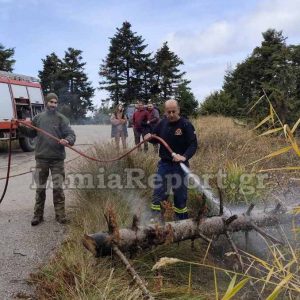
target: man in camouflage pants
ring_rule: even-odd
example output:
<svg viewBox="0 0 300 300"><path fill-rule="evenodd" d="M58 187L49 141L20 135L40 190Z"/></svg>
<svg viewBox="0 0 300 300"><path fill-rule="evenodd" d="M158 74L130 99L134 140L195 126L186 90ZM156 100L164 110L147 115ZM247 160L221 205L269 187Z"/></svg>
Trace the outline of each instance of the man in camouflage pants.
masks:
<svg viewBox="0 0 300 300"><path fill-rule="evenodd" d="M34 210L34 216L31 222L31 226L35 226L43 221L44 207L46 196L46 186L50 170L51 172L53 187L53 200L55 211L57 221L64 225L67 221L65 213L65 198L63 189L63 185L65 177L64 164L64 160L66 156L64 145L74 145L76 137L74 132L70 127L68 119L57 111L58 99L57 94L51 93L45 97L46 106L46 110L33 118L32 123L35 126L46 131L51 134L60 139L59 143L56 141L33 129L28 128L24 126L20 126L20 129L23 134L30 137L37 137L35 152L36 166L36 171L34 176L37 187L36 192L36 199Z"/></svg>

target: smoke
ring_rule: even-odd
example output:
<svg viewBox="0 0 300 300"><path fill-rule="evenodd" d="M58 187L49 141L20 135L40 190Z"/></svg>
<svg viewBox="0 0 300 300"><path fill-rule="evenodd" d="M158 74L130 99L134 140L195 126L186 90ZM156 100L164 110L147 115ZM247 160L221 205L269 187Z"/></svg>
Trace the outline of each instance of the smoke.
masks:
<svg viewBox="0 0 300 300"><path fill-rule="evenodd" d="M141 225L147 225L149 222L151 218L151 208L150 210L151 199L146 199L141 197L138 192L134 190L130 190L123 193L122 198L122 200L126 202L127 203L130 210L130 213L137 216Z"/></svg>
<svg viewBox="0 0 300 300"><path fill-rule="evenodd" d="M253 230L247 233L241 232L236 232L231 235L238 248L244 251L252 254L264 259L270 258L270 248L273 244L271 241L263 237L258 233ZM293 225L290 223L286 223L275 226L266 227L262 228L264 231L277 239L281 241L286 245L289 243L295 250L299 241L295 236L295 233L293 229ZM272 203L267 203L256 205L251 214L254 214L260 212L271 212L276 206L276 201L272 201ZM245 204L241 204L228 207L232 213L240 215L246 212L249 206ZM226 250L231 251L230 248ZM246 234L248 236L246 239Z"/></svg>

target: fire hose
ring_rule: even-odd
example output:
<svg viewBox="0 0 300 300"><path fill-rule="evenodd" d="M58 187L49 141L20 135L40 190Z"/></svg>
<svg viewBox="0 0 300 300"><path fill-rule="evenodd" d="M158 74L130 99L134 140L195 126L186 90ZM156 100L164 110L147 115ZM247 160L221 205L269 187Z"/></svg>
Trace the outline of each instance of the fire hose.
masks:
<svg viewBox="0 0 300 300"><path fill-rule="evenodd" d="M8 164L7 171L6 180L3 192L0 199L0 204L1 204L5 196L7 189L9 181L10 175L11 160L12 146L12 134L13 122L11 122L10 127L9 141L8 154Z"/></svg>
<svg viewBox="0 0 300 300"><path fill-rule="evenodd" d="M158 140L171 154L172 156L173 152L169 145L161 138L157 136L153 135L147 139L145 139L138 144L134 147L120 156L115 158L103 160L93 157L90 156L68 144L63 146L68 148L82 156L86 158L97 162L104 163L114 162L119 160L127 156L141 145L146 142L153 138ZM33 129L39 132L60 143L60 139L56 137L44 130L27 123L23 121L17 121L17 122Z"/></svg>
<svg viewBox="0 0 300 300"><path fill-rule="evenodd" d="M152 139L155 139L168 150L172 157L176 156L176 155L167 143L161 138L155 135L151 135L149 138L145 139L136 145L131 149L120 156L110 159L100 159L90 156L68 144L64 145L67 148L77 153L81 156L96 162L104 163L108 163L113 162L120 160L128 155L139 147L144 143ZM204 195L207 200L209 200L211 205L212 205L211 209L220 207L220 199L214 195L210 188L207 188L200 178L191 173L190 169L182 162L179 162L181 168L186 175L193 179L195 186L200 193ZM2 195L0 199L0 205L3 200L6 193L9 180L10 176L11 158L11 141L13 121L12 120L10 128L9 149L8 162L8 166L5 186ZM48 132L42 129L27 123L23 121L16 120L15 122L22 124L43 134L56 141L60 144L60 139L54 136ZM224 214L229 216L232 213L224 206Z"/></svg>
<svg viewBox="0 0 300 300"><path fill-rule="evenodd" d="M100 159L90 156L68 144L63 146L77 153L81 156L94 161L96 162L105 163L114 162L120 160L128 155L143 144L151 139L155 139L159 141L173 156L175 154L174 153L168 144L161 138L157 136L153 135L152 134L150 138L145 139L138 144L134 147L120 156L110 159ZM11 121L9 140L8 158L8 162L7 173L5 180L6 180L4 189L2 195L0 199L0 205L3 200L6 193L9 181L10 176L11 162L11 157L12 151L11 147L12 141L12 133L13 121ZM60 140L60 139L56 137L44 130L20 120L15 120L15 122L22 124L41 133L58 142L59 144ZM28 173L29 172L25 172L24 174Z"/></svg>
<svg viewBox="0 0 300 300"><path fill-rule="evenodd" d="M10 178L18 177L24 175L31 173L32 173L32 170L28 170L30 171L27 171L19 173L12 175L10 175ZM92 146L95 144L87 143L82 143L80 144L76 144L76 146ZM67 163L65 164L72 162L74 160L75 160L81 156L79 155L75 157L64 162ZM6 176L2 177L0 177L0 181L2 180L6 180ZM92 147L88 148L89 149Z"/></svg>

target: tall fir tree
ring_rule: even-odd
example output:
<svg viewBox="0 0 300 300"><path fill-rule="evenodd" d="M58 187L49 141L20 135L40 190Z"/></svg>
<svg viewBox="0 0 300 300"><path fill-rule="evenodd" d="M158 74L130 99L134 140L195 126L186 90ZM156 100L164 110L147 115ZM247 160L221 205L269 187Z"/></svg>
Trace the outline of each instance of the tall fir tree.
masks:
<svg viewBox="0 0 300 300"><path fill-rule="evenodd" d="M15 52L14 48L5 48L0 42L0 70L9 72L13 72L13 67L16 61L13 58Z"/></svg>
<svg viewBox="0 0 300 300"><path fill-rule="evenodd" d="M39 76L44 94L46 94L50 92L54 92L58 94L60 94L60 90L64 88L65 83L62 76L63 62L54 52L49 55L47 55L45 59L42 59L43 66L43 70L39 72Z"/></svg>
<svg viewBox="0 0 300 300"><path fill-rule="evenodd" d="M44 60L43 58L43 70L39 71L39 75L44 93L55 92L59 97L59 110L74 122L78 122L86 117L87 112L93 110L92 98L95 90L89 81L84 69L86 63L82 62L82 51L72 48L68 48L63 59L61 59L54 53L48 54Z"/></svg>
<svg viewBox="0 0 300 300"><path fill-rule="evenodd" d="M154 74L156 83L159 85L161 92L161 98L165 101L170 97L174 96L176 87L179 85L185 72L181 72L179 68L184 63L175 53L170 50L167 42L165 42L161 48L157 51L154 58L155 60Z"/></svg>
<svg viewBox="0 0 300 300"><path fill-rule="evenodd" d="M273 29L270 29L262 34L264 39L261 46L254 50L253 54L261 58L260 63L265 62L264 74L262 80L262 86L268 95L272 103L282 122L285 123L291 121L290 117L292 104L295 96L296 80L296 74L294 71L294 61L292 63L291 48L285 44L287 38L283 36L282 31L277 31Z"/></svg>
<svg viewBox="0 0 300 300"><path fill-rule="evenodd" d="M88 112L93 110L92 96L93 98L95 90L92 86L91 82L88 81L88 77L84 71L85 62L82 62L82 51L77 49L72 48L68 48L65 54L63 61L62 77L65 83L63 90L60 91L61 93L60 97L62 106L61 105L61 110L72 119L78 121L84 118Z"/></svg>
<svg viewBox="0 0 300 300"><path fill-rule="evenodd" d="M148 75L151 68L150 66L151 62L150 57L151 53L146 53L145 50L147 46L144 42L144 39L131 29L131 24L128 22L124 22L121 28L117 28L117 31L113 38L110 39L110 43L109 52L106 58L101 62L99 74L103 79L103 80L99 82L100 88L109 92L111 100L116 104L123 102L128 104L134 101L138 98L145 97L148 95L147 85L145 85L145 80L148 84L149 77Z"/></svg>

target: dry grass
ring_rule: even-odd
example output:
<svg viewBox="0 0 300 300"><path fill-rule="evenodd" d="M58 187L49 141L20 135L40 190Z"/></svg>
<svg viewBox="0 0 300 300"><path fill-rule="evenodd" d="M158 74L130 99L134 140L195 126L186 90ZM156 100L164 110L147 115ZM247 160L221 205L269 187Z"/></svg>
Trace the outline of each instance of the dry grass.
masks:
<svg viewBox="0 0 300 300"><path fill-rule="evenodd" d="M220 168L226 168L231 163L236 163L240 166L244 167L248 171L257 171L264 168L278 167L282 165L293 164L299 162L299 158L293 153L289 153L260 163L254 166L249 166L249 164L266 155L282 147L287 146L284 136L266 137L259 137L257 133L246 127L237 125L234 122L232 118L221 117L203 117L194 121L195 126L199 136L200 143L199 150L193 161L194 168L203 172L215 172Z"/></svg>
<svg viewBox="0 0 300 300"><path fill-rule="evenodd" d="M77 189L74 193L74 201L72 209L72 222L69 227L69 236L60 248L54 258L36 274L32 275L32 280L37 288L37 298L42 299L141 299L141 293L132 283L130 278L120 263L110 257L106 258L96 259L84 249L81 243L82 234L107 230L104 214L107 209L113 208L116 212L118 226L125 226L130 224L134 213L146 217L152 193L150 188L137 190L101 189ZM216 173L220 168L228 171L230 183L235 182L243 172L252 172L263 167L276 167L286 164L294 164L297 158L287 154L262 163L253 167L248 164L276 149L284 145L285 141L280 138L257 138L254 133L242 127L235 125L231 119L219 117L206 117L195 121L195 126L200 140L200 144L198 152L191 162L192 169L198 174L209 173ZM177 264L155 273L150 269L160 258L165 256L213 265L222 266L219 256L206 254L206 246L196 240L195 247L191 252L190 242L185 242L178 245L165 245L138 255L132 261L137 271L148 283L148 287L155 295L156 299L215 299L214 280L214 270L207 270L203 271L202 267L183 264ZM100 167L105 167L105 174L121 174L124 181L124 168L140 168L144 170L147 176L154 173L156 168L157 156L140 153L135 153L120 162L107 165L102 165L83 160L78 163L74 171L87 172L97 175ZM102 158L115 156L112 147L96 145L93 155ZM225 293L228 283L233 279L221 272L218 276L219 294ZM195 191L191 191L189 206L196 208L200 200ZM244 197L235 199L237 193L230 194L233 189L225 190L228 201L243 201ZM274 173L268 183L274 182Z"/></svg>
<svg viewBox="0 0 300 300"><path fill-rule="evenodd" d="M214 178L209 182L213 187L217 186L216 179L218 171L227 174L227 179L224 179L225 185L224 194L227 201L232 203L243 202L250 202L273 197L271 194L268 198L266 192L276 189L284 189L291 177L299 178L300 171L263 172L263 174L268 176L268 180L264 180L267 189L256 189L258 182L256 177L262 169L278 168L286 166L292 166L299 165L299 157L292 151L281 155L252 164L254 162L276 150L287 146L287 142L284 136L276 136L270 137L258 136L256 132L247 127L237 125L231 118L221 117L212 117L208 116L193 121L200 141L199 149L191 162L192 168L197 174L212 174ZM257 191L249 196L239 192L240 187L239 182L242 174L252 174L252 179L247 185L255 188Z"/></svg>

